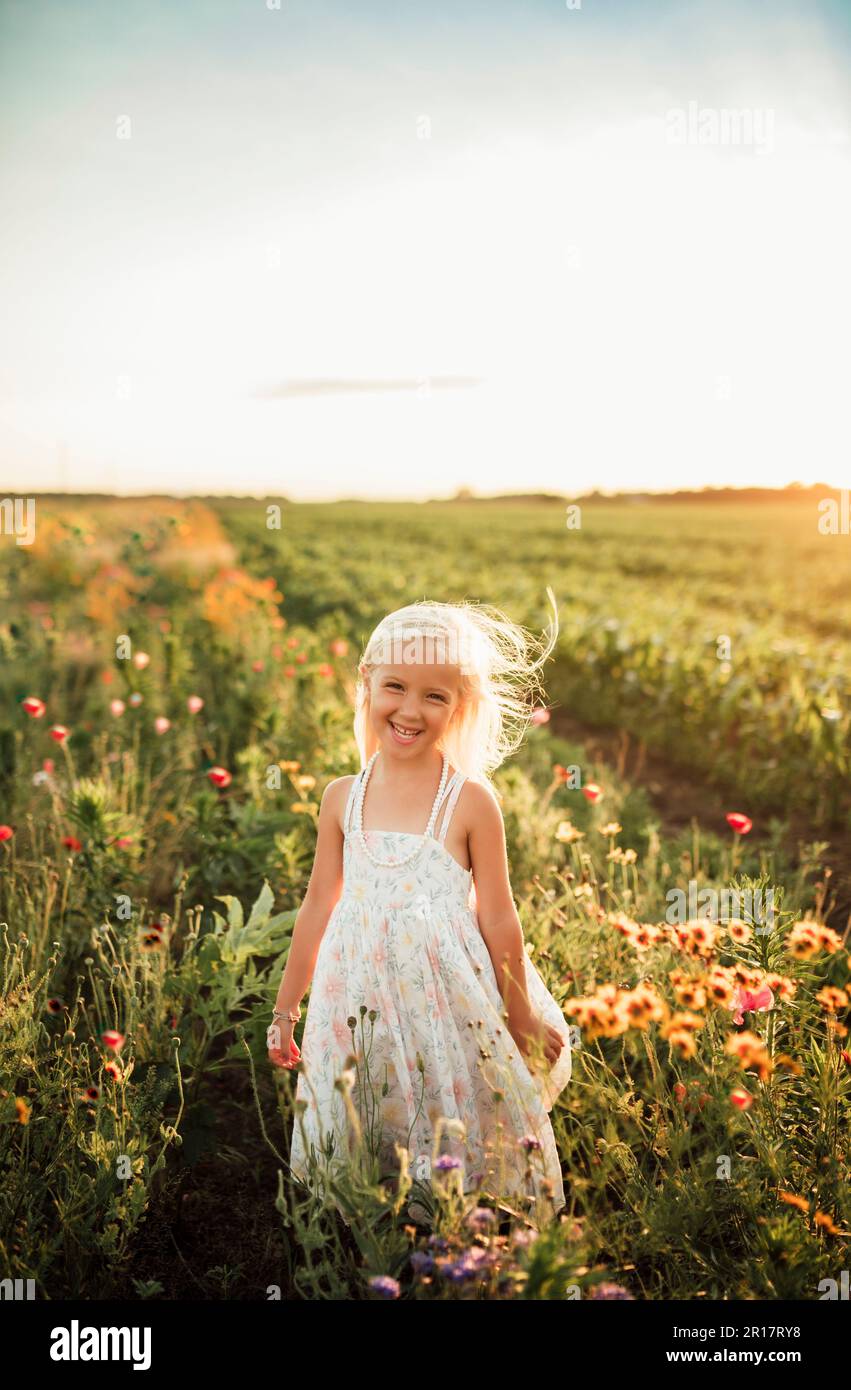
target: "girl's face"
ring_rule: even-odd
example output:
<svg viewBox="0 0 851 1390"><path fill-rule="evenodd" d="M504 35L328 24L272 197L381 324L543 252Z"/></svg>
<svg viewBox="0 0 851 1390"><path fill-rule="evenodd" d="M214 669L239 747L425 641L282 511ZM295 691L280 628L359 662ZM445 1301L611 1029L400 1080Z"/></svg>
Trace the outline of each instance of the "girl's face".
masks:
<svg viewBox="0 0 851 1390"><path fill-rule="evenodd" d="M439 744L459 706L460 669L450 664L424 664L378 665L369 681L369 718L380 747L390 756L419 759L429 748ZM360 670L364 679L368 679L366 669L361 665Z"/></svg>

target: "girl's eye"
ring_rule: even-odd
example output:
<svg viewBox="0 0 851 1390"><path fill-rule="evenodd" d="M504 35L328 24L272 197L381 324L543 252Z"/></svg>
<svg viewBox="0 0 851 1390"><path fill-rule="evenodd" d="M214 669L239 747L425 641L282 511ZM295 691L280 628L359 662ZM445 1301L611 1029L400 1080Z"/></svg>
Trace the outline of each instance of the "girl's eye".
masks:
<svg viewBox="0 0 851 1390"><path fill-rule="evenodd" d="M446 704L446 698L436 692L432 692L431 698L435 698L441 702ZM401 689L402 687L396 682L387 682L387 688L394 689Z"/></svg>

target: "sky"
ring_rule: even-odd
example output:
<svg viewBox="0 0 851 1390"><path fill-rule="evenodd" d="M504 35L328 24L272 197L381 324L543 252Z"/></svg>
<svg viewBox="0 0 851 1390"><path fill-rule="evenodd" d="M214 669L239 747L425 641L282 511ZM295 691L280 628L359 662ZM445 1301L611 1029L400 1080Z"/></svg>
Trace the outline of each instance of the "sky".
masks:
<svg viewBox="0 0 851 1390"><path fill-rule="evenodd" d="M5 212L0 230L0 495L42 490L250 494L309 499L450 497L461 486L482 494L785 484L795 479L848 487L847 326L851 318L851 2L840 0L429 0L134 0L0 0L0 174Z"/></svg>

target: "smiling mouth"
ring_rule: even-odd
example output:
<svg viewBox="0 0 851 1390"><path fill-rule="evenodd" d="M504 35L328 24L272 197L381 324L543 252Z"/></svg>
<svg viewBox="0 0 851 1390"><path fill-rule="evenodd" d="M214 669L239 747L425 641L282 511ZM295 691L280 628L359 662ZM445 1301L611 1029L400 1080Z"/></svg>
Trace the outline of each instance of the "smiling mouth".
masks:
<svg viewBox="0 0 851 1390"><path fill-rule="evenodd" d="M387 720L397 737L400 741L412 743L418 735L424 731L421 730L409 730L402 726L395 724L393 721Z"/></svg>

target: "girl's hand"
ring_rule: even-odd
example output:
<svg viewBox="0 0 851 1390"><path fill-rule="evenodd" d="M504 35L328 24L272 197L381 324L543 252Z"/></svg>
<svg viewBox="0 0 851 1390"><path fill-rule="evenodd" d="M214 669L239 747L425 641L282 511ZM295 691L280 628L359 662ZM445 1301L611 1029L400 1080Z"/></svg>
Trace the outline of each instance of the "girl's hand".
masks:
<svg viewBox="0 0 851 1390"><path fill-rule="evenodd" d="M539 1045L542 1049L547 1062L551 1067L557 1061L564 1046L564 1037L557 1029L535 1013L531 1013L527 1021L519 1025L508 1024L508 1029L522 1054L527 1057L534 1052Z"/></svg>
<svg viewBox="0 0 851 1390"><path fill-rule="evenodd" d="M301 1057L300 1050L293 1037L294 1023L286 1019L274 1020L267 1030L267 1044L269 1061L273 1066L283 1069L292 1069L297 1064Z"/></svg>

